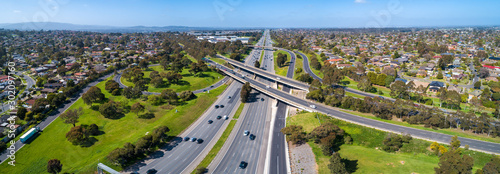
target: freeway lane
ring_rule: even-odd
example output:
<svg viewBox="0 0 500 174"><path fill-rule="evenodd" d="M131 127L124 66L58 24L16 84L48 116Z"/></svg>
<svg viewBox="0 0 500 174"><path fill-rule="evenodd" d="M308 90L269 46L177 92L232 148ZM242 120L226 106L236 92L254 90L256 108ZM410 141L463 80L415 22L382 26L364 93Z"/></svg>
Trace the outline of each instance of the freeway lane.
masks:
<svg viewBox="0 0 500 174"><path fill-rule="evenodd" d="M221 129L224 123L230 121L222 119L218 120L215 118L218 116L230 115L238 102L239 98L239 94L242 84L237 82L231 84L215 103L194 123L184 132L171 143L165 147L151 155L150 158L143 160L126 170L129 171L137 171L140 173L146 173L146 171L152 168L156 169L160 173L170 173L175 174L192 172L190 171L184 171L199 155L207 146L212 141L218 141L213 137L217 134L221 134L225 129ZM203 143L199 144L195 142L183 141L182 137L192 137L204 139ZM222 104L226 107L217 109L213 106ZM213 124L208 124L208 120L213 120ZM229 95L232 98L228 99Z"/></svg>
<svg viewBox="0 0 500 174"><path fill-rule="evenodd" d="M301 106L305 109L311 110L319 112L350 122L357 124L382 130L397 133L407 133L412 135L413 137L446 144L450 142L452 136L444 134L397 125L375 120L354 115L346 113L339 111L332 107L307 101L307 100L298 98L289 94L280 91L272 88L266 88L266 85L248 78L243 79L239 79L233 75L232 77L240 80L249 81L252 85L253 88L257 87L264 92L270 95L274 95L284 102L291 104L297 104ZM459 137L459 139L462 143L463 146L468 145L470 146L470 149L491 153L500 154L500 146L498 143L494 143L471 139L467 138ZM314 104L318 107L315 109L309 108L310 104ZM227 73L233 73L231 71Z"/></svg>
<svg viewBox="0 0 500 174"><path fill-rule="evenodd" d="M269 173L272 174L287 173L287 157L286 153L288 153L284 147L287 146L286 142L285 137L281 131L286 125L286 116L287 106L284 102L279 102L278 105L275 121L273 127L271 145L272 143L270 154L270 162ZM294 53L288 50L282 49L288 52L292 56L290 61L288 70L287 75L288 78L293 78L293 73L295 69L295 65L296 57ZM287 85L283 85L283 91L289 94L290 89Z"/></svg>
<svg viewBox="0 0 500 174"><path fill-rule="evenodd" d="M236 136L232 142L229 142L230 146L220 162L211 173L263 173L264 171L265 160L267 149L267 145L270 123L271 107L271 101L269 97L257 91L253 90L250 100L247 104L249 108L242 118L243 118L242 123L240 127L236 127L233 131L236 131ZM246 59L245 65L249 66L253 66L255 61L259 61L262 49L255 49ZM264 57L260 68L273 67L272 56L272 52L264 50ZM250 140L248 136L243 135L245 130L249 130L250 134L254 134L256 136L255 140ZM238 167L241 161L244 161L248 163L247 169L239 169ZM259 78L258 80L270 86L270 82ZM251 78L251 75L245 73L246 77L244 78ZM267 71L273 71L273 68L267 68ZM270 42L267 38L264 44ZM267 30L263 38L267 35Z"/></svg>

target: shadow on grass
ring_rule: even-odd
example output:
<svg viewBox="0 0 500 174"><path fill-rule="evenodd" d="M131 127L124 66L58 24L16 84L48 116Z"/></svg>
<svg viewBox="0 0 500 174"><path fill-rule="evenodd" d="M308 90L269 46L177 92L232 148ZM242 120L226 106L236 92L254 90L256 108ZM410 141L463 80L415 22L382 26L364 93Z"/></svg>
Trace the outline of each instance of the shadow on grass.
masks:
<svg viewBox="0 0 500 174"><path fill-rule="evenodd" d="M89 147L93 145L98 141L97 139L93 137L89 137L88 139L87 137L87 140L81 143L80 146L83 147Z"/></svg>
<svg viewBox="0 0 500 174"><path fill-rule="evenodd" d="M345 165L346 169L348 173L354 173L358 168L358 160L357 160L341 159L341 163L342 161Z"/></svg>

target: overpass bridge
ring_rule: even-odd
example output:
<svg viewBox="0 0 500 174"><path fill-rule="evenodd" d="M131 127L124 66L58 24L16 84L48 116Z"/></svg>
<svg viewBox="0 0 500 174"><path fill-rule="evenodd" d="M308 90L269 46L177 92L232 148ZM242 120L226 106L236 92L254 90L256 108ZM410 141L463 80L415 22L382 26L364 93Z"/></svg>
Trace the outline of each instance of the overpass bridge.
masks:
<svg viewBox="0 0 500 174"><path fill-rule="evenodd" d="M268 72L252 66L248 66L238 61L236 61L232 59L227 58L221 55L217 55L217 57L221 58L227 61L227 62L235 67L238 67L239 69L247 71L254 74L270 80L279 83L289 86L293 88L309 91L309 84L305 83L286 77L285 77Z"/></svg>
<svg viewBox="0 0 500 174"><path fill-rule="evenodd" d="M388 132L399 134L410 134L412 137L429 141L434 141L439 143L448 144L453 136L445 134L424 130L388 123L343 112L336 108L319 103L312 102L289 94L277 89L270 87L247 76L242 76L241 74L237 73L231 69L216 63L210 60L206 60L210 63L216 65L217 68L224 69L223 72L237 81L244 83L249 82L252 88L269 96L277 100L295 107L308 111L322 113L336 118L341 120L360 125ZM500 144L490 142L460 137L459 138L463 146L469 145L470 149L487 153L500 155Z"/></svg>

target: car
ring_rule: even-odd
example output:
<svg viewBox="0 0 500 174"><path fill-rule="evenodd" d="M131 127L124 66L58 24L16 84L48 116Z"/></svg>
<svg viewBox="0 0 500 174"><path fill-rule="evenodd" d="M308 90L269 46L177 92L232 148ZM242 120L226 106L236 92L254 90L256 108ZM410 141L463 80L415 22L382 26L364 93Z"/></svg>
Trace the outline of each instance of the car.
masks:
<svg viewBox="0 0 500 174"><path fill-rule="evenodd" d="M315 109L317 107L314 105L310 105L311 108Z"/></svg>
<svg viewBox="0 0 500 174"><path fill-rule="evenodd" d="M203 143L204 140L202 139L198 139L197 142L199 144Z"/></svg>
<svg viewBox="0 0 500 174"><path fill-rule="evenodd" d="M239 167L241 169L245 169L247 167L248 163L244 161L241 161Z"/></svg>
<svg viewBox="0 0 500 174"><path fill-rule="evenodd" d="M153 168L146 171L148 172L145 173L150 174L156 174L157 172L157 170Z"/></svg>
<svg viewBox="0 0 500 174"><path fill-rule="evenodd" d="M208 120L208 124L212 124L214 122L212 120Z"/></svg>
<svg viewBox="0 0 500 174"><path fill-rule="evenodd" d="M219 107L219 105L215 105L215 108L218 109Z"/></svg>
<svg viewBox="0 0 500 174"><path fill-rule="evenodd" d="M267 85L266 88L270 88L271 87Z"/></svg>
<svg viewBox="0 0 500 174"><path fill-rule="evenodd" d="M192 137L191 140L193 142L195 142L197 139L198 138Z"/></svg>
<svg viewBox="0 0 500 174"><path fill-rule="evenodd" d="M249 134L251 135L249 136L250 140L253 140L257 137L253 134Z"/></svg>
<svg viewBox="0 0 500 174"><path fill-rule="evenodd" d="M261 98L261 101L264 101L264 98Z"/></svg>
<svg viewBox="0 0 500 174"><path fill-rule="evenodd" d="M190 137L184 137L184 141L189 141L190 139Z"/></svg>
<svg viewBox="0 0 500 174"><path fill-rule="evenodd" d="M228 99L231 99L231 96L228 96Z"/></svg>
<svg viewBox="0 0 500 174"><path fill-rule="evenodd" d="M220 105L220 108L224 108L224 105Z"/></svg>
<svg viewBox="0 0 500 174"><path fill-rule="evenodd" d="M227 120L229 117L226 115L224 115L224 119Z"/></svg>
<svg viewBox="0 0 500 174"><path fill-rule="evenodd" d="M277 80L280 80L280 77L277 77Z"/></svg>
<svg viewBox="0 0 500 174"><path fill-rule="evenodd" d="M216 117L218 119L216 120L220 120L222 117L220 115Z"/></svg>
<svg viewBox="0 0 500 174"><path fill-rule="evenodd" d="M210 88L213 88L213 86L210 86Z"/></svg>
<svg viewBox="0 0 500 174"><path fill-rule="evenodd" d="M248 136L250 134L249 130L245 130L244 132L244 136Z"/></svg>

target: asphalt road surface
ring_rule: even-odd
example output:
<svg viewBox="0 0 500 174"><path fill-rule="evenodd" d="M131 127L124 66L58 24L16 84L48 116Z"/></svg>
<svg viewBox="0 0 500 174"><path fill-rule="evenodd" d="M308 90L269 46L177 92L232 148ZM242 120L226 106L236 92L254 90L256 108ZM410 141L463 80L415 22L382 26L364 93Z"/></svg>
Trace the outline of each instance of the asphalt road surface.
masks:
<svg viewBox="0 0 500 174"><path fill-rule="evenodd" d="M241 126L236 128L237 133L225 155L213 171L208 171L216 174L223 173L263 173L264 171L266 152L270 122L271 108L271 98L257 91L253 90L248 103L249 107L248 112L244 114ZM270 51L264 50L264 57L262 61L261 68L270 67L265 71L274 72L272 57L272 52ZM256 48L246 59L246 66L254 66L254 62L260 60L261 50ZM255 140L250 140L248 136L244 136L245 129L256 136ZM241 161L247 162L248 166L244 169L240 169L239 166ZM259 78L258 80L269 85L272 85L269 81ZM245 78L251 78L251 74L245 73L244 72ZM267 30L261 40L269 35ZM265 44L269 44L270 39L266 39Z"/></svg>
<svg viewBox="0 0 500 174"><path fill-rule="evenodd" d="M210 141L218 141L213 139L214 135L216 135L218 131L225 131L220 129L224 122L228 122L231 118L227 120L221 119L219 120L215 117L220 116L229 115L234 108L240 98L239 93L243 84L237 82L231 84L215 103L208 109L208 111L199 118L200 122L195 122L191 131L182 134L191 137L200 138L205 140L201 143L181 140L185 137L178 137L174 139L172 143L151 155L150 156L154 159L148 159L147 162L142 161L133 166L128 170L136 171L140 173L146 173L147 170L154 168L160 173L167 173L171 174L188 173L192 171L184 171L199 154L203 151ZM215 109L214 105L220 105L220 104L224 105L224 108ZM208 124L208 120L212 120L213 124Z"/></svg>

